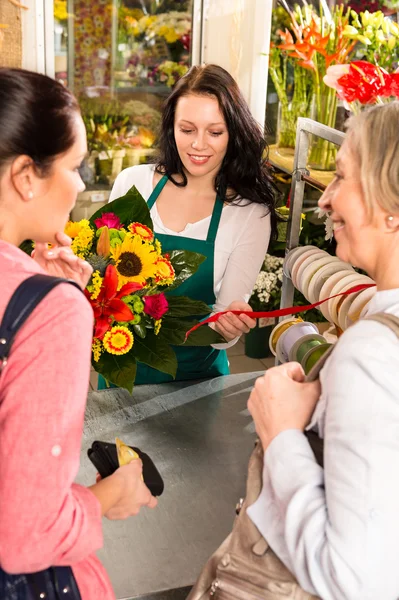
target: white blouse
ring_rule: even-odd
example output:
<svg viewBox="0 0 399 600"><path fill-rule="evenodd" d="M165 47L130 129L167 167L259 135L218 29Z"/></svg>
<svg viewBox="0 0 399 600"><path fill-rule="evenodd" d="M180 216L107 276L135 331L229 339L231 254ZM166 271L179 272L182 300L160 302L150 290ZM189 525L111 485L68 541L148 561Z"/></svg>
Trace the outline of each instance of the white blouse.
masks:
<svg viewBox="0 0 399 600"><path fill-rule="evenodd" d="M322 394L312 420L325 440L324 455L324 471L317 463L306 438L300 430L288 430L281 433L272 441L264 455L263 487L260 497L248 510L248 514L275 552L295 576L303 588L325 600L393 600L399 598L399 579L398 556L399 532L399 344L397 336L387 327L377 322L361 320L342 334L320 375ZM376 292L369 306L368 313L389 312L399 316L399 289Z"/></svg>
<svg viewBox="0 0 399 600"><path fill-rule="evenodd" d="M216 299L213 309L214 312L224 311L232 301L248 301L268 248L271 230L270 223L270 217L265 206L254 203L247 204L244 202L240 205L224 205L215 243L214 284L214 292ZM115 182L110 195L110 201L123 196L134 184L147 202L153 190L154 171L155 165L139 165L125 169L119 174ZM206 239L210 223L211 216L194 223L187 224L184 230L179 233L165 227L160 217L155 203L150 212L154 227L156 233L172 235L201 240ZM217 345L218 349L229 345Z"/></svg>

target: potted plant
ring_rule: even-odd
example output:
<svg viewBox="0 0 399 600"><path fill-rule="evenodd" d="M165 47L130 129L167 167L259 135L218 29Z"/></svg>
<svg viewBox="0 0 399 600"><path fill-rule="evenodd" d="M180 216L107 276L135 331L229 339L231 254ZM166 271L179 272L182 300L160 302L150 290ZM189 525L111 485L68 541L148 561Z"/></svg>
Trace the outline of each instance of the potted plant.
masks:
<svg viewBox="0 0 399 600"><path fill-rule="evenodd" d="M260 272L255 283L249 302L254 311L271 311L279 308L283 275L283 258L281 258L267 254L264 261ZM255 358L264 358L272 355L269 347L269 340L270 334L275 324L275 319L262 318L257 320L256 327L249 332L245 337L245 353L248 357Z"/></svg>

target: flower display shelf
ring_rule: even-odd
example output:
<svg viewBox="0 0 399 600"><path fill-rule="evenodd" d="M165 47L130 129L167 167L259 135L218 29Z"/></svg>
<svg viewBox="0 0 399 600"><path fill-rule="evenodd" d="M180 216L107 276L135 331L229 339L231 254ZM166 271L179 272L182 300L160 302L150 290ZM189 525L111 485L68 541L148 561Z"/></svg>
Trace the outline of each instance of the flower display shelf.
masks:
<svg viewBox="0 0 399 600"><path fill-rule="evenodd" d="M333 180L333 172L310 171L307 166L307 161L312 135L326 140L340 147L346 134L307 118L299 118L297 125L295 153L293 158L282 156L271 149L269 160L272 165L292 175L290 198L290 211L287 230L286 254L292 249L298 246L303 208L304 192L306 183L310 183L319 189L323 189ZM284 273L283 278L280 308L292 306L294 297L294 287L292 281Z"/></svg>
<svg viewBox="0 0 399 600"><path fill-rule="evenodd" d="M284 152L284 149L278 148L275 144L269 146L269 161L273 167L290 175L294 172L294 153ZM331 182L334 176L334 173L330 171L326 171L314 170L307 168L309 172L309 176L305 176L304 181L314 187L323 191L327 185Z"/></svg>

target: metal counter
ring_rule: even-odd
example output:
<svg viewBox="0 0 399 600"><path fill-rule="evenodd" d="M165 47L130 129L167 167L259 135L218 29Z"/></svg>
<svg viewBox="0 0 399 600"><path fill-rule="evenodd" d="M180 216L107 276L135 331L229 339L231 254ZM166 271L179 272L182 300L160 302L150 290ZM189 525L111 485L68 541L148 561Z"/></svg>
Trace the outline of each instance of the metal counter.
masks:
<svg viewBox="0 0 399 600"><path fill-rule="evenodd" d="M118 389L89 393L81 460L78 482L87 485L93 484L96 470L87 458L87 449L94 440L111 441L118 435L126 443L137 446L149 454L157 466L165 482L165 490L155 510L143 509L138 516L125 521L111 522L104 519L104 548L98 553L110 576L118 599L125 598L172 600L185 598L188 590L181 589L192 585L206 560L231 530L237 500L244 495L248 460L254 444L255 434L253 423L246 406L249 393L260 372L225 376L199 382L180 382L136 387L132 396L124 390ZM170 595L166 590L175 590Z"/></svg>

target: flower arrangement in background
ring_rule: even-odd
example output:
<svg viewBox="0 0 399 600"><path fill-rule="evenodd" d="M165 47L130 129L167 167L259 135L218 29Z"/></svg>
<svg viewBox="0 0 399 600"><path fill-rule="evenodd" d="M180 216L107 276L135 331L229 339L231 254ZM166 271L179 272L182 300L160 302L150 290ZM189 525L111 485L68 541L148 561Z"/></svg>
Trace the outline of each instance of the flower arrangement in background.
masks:
<svg viewBox="0 0 399 600"><path fill-rule="evenodd" d="M276 309L280 306L280 302L283 274L283 259L272 255L266 254L262 267L259 273L250 297L249 302L254 311L267 311Z"/></svg>
<svg viewBox="0 0 399 600"><path fill-rule="evenodd" d="M321 3L320 15L312 6L307 4L302 7L296 6L293 11L286 5L291 18L291 30L280 31L281 42L277 47L286 52L299 66L309 70L312 74L314 97L314 118L321 123L334 127L336 118L337 100L335 93L323 83L323 78L329 65L346 63L357 42L344 35L344 31L350 22L350 9L344 10L343 5L337 6L330 10L326 4ZM335 148L319 137L311 151L310 164L315 168L328 169L332 166L335 156Z"/></svg>
<svg viewBox="0 0 399 600"><path fill-rule="evenodd" d="M399 72L390 74L382 68L374 64L364 61L354 61L346 65L332 66L327 70L327 74L324 78L326 85L336 90L338 97L345 102L349 110L356 114L361 110L362 105L373 104L381 104L392 100L399 97Z"/></svg>
<svg viewBox="0 0 399 600"><path fill-rule="evenodd" d="M93 309L95 321L93 334L92 355L93 366L107 381L131 391L134 384L138 360L175 377L177 366L177 359L171 345L208 345L224 341L215 331L208 327L199 328L185 343L185 333L198 322L196 316L210 314L211 308L204 303L182 296L168 295L197 270L205 257L197 253L179 250L164 254L160 243L155 237L147 204L134 186L127 194L102 208L89 219L68 223L65 231L72 239L72 249L75 254L88 261L93 266L93 274L84 293Z"/></svg>
<svg viewBox="0 0 399 600"><path fill-rule="evenodd" d="M173 44L182 39L186 42L185 36L189 35L191 31L191 16L188 12L172 11L167 13L163 13L156 15L146 15L137 20L131 17L128 22L133 36L137 38L141 38L152 39L156 37L161 37L169 44Z"/></svg>
<svg viewBox="0 0 399 600"><path fill-rule="evenodd" d="M183 63L179 63L172 61L164 61L149 71L147 76L150 84L160 83L164 83L167 87L172 88L175 84L182 76L186 74L188 70L188 66Z"/></svg>
<svg viewBox="0 0 399 600"><path fill-rule="evenodd" d="M396 67L399 59L399 24L387 17L380 11L372 13L367 10L358 14L353 10L351 10L351 24L346 26L343 32L344 37L360 42L360 47L357 48L356 57L377 65L390 71Z"/></svg>

